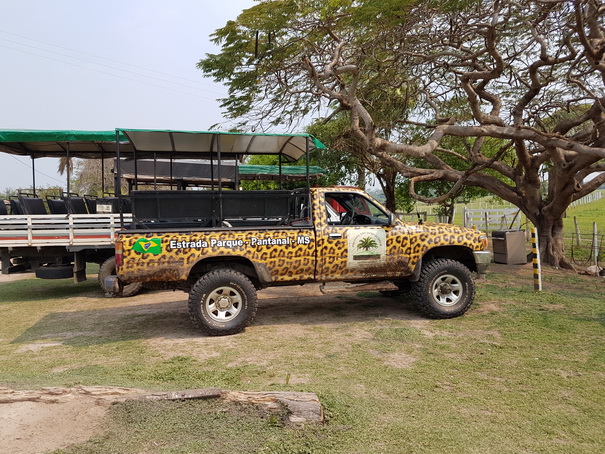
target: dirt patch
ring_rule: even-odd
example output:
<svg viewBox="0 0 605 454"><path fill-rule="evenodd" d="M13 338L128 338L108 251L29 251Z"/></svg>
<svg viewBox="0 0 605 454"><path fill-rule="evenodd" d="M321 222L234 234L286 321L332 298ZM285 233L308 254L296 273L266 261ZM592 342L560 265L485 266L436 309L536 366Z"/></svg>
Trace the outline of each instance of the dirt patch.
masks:
<svg viewBox="0 0 605 454"><path fill-rule="evenodd" d="M22 273L18 273L4 274L0 273L0 282L10 282L18 280L31 278L35 278L35 274L32 272L24 272Z"/></svg>
<svg viewBox="0 0 605 454"><path fill-rule="evenodd" d="M403 353L399 352L397 353L389 354L385 361L385 365L395 368L400 369L406 369L412 366L412 365L417 359L416 357Z"/></svg>
<svg viewBox="0 0 605 454"><path fill-rule="evenodd" d="M494 312L499 312L503 310L503 304L505 303L493 301L486 301L488 302L483 302L479 305L475 304L474 311L477 314L482 314Z"/></svg>
<svg viewBox="0 0 605 454"><path fill-rule="evenodd" d="M64 345L60 342L47 342L45 343L39 343L27 344L23 345L16 350L17 353L30 352L36 352L41 350L45 348L59 346Z"/></svg>
<svg viewBox="0 0 605 454"><path fill-rule="evenodd" d="M48 388L38 391L16 391L6 388L0 388L0 438L2 442L0 453L10 453L31 454L40 453L84 442L102 430L102 421L110 405L117 397L127 392L122 388L83 388L67 389ZM134 391L128 390L128 394Z"/></svg>

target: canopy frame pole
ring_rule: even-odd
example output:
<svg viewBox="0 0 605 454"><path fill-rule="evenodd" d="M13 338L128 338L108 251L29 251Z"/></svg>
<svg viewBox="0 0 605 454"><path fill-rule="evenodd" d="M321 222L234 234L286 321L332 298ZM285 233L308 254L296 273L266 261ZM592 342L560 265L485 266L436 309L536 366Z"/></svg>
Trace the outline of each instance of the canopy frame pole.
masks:
<svg viewBox="0 0 605 454"><path fill-rule="evenodd" d="M121 169L120 148L120 144L119 137L120 131L116 129L116 168L115 187L115 191L118 203L118 208L120 216L120 224L121 228L124 228L124 219L122 207L121 187L120 183L121 179ZM136 153L135 156L136 159Z"/></svg>
<svg viewBox="0 0 605 454"><path fill-rule="evenodd" d="M68 141L66 144L66 172L67 180L66 184L67 196L67 211L69 214L71 207L71 198L70 175L70 145Z"/></svg>
<svg viewBox="0 0 605 454"><path fill-rule="evenodd" d="M35 196L36 194L35 187L36 189L35 172L35 159L33 155L30 155L30 156L32 163L32 192L34 195Z"/></svg>
<svg viewBox="0 0 605 454"><path fill-rule="evenodd" d="M279 170L279 189L282 190L283 188L282 168L282 153L280 149L280 152L278 156Z"/></svg>
<svg viewBox="0 0 605 454"><path fill-rule="evenodd" d="M211 191L214 191L214 163L212 151L213 151L214 145L215 135L213 135L211 140L210 151L210 173Z"/></svg>
<svg viewBox="0 0 605 454"><path fill-rule="evenodd" d="M221 159L222 159L221 152L221 144L220 136L217 137L217 155L218 165L217 169L218 187L219 209L219 222L222 227L223 221L223 210L222 187L222 181L221 168L222 164Z"/></svg>
<svg viewBox="0 0 605 454"><path fill-rule="evenodd" d="M309 192L310 188L310 162L309 139L308 135L305 139L305 145L306 165L306 175L307 189Z"/></svg>
<svg viewBox="0 0 605 454"><path fill-rule="evenodd" d="M157 156L155 150L153 154L154 162L153 166L154 170L154 191L157 191ZM156 196L155 198L156 202L156 212L161 218L161 205L160 198Z"/></svg>
<svg viewBox="0 0 605 454"><path fill-rule="evenodd" d="M153 187L155 192L157 189L157 155L155 151L153 154L153 162L154 180Z"/></svg>
<svg viewBox="0 0 605 454"><path fill-rule="evenodd" d="M105 170L104 153L102 150L101 155L101 197L103 197L105 193Z"/></svg>
<svg viewBox="0 0 605 454"><path fill-rule="evenodd" d="M133 151L134 171L134 189L137 190L138 190L138 161L136 158L136 151Z"/></svg>

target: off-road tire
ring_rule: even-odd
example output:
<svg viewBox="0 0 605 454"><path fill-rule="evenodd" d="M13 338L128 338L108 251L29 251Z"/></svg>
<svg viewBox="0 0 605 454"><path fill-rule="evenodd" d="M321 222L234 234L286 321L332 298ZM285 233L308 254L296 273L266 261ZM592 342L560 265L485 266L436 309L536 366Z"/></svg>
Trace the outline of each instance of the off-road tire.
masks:
<svg viewBox="0 0 605 454"><path fill-rule="evenodd" d="M103 262L99 268L98 279L99 284L104 292L106 291L104 286L104 282L105 278L112 275L116 275L115 257L113 256ZM113 296L130 297L135 295L139 293L143 287L143 283L138 283L137 282L124 285L121 295L117 295L112 293L106 293L106 295Z"/></svg>
<svg viewBox="0 0 605 454"><path fill-rule="evenodd" d="M474 299L475 285L469 269L460 262L449 259L436 259L427 262L423 265L418 282L412 282L412 295L418 309L430 318L441 319L451 318L463 315L470 307Z"/></svg>
<svg viewBox="0 0 605 454"><path fill-rule="evenodd" d="M230 269L215 269L202 276L193 286L189 294L188 304L190 317L197 327L205 334L211 336L229 335L239 333L252 323L257 311L257 293L252 283L243 273Z"/></svg>

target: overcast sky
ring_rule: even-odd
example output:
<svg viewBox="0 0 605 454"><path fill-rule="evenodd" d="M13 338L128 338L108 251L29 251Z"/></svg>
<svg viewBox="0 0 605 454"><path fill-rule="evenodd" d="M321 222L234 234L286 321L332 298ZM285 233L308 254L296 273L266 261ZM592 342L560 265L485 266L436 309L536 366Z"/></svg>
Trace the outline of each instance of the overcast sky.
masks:
<svg viewBox="0 0 605 454"><path fill-rule="evenodd" d="M195 63L207 53L219 51L210 41L209 35L243 10L255 4L254 0L106 0L102 2L87 0L0 0L0 54L3 95L0 107L0 129L112 130L116 127L150 129L205 130L215 124L224 122L216 99L226 95L226 89L203 77ZM31 160L0 153L0 192L7 188L26 188L31 186ZM36 159L36 186L65 185L65 178L56 174L56 160Z"/></svg>

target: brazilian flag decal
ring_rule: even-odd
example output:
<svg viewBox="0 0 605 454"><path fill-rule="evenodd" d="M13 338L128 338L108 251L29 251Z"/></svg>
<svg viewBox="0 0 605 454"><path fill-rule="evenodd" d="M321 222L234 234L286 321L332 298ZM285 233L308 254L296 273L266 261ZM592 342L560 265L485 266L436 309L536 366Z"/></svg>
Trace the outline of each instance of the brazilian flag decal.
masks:
<svg viewBox="0 0 605 454"><path fill-rule="evenodd" d="M155 255L160 254L162 251L161 242L161 238L150 238L148 239L139 239L133 246L132 250L139 253L149 253Z"/></svg>

